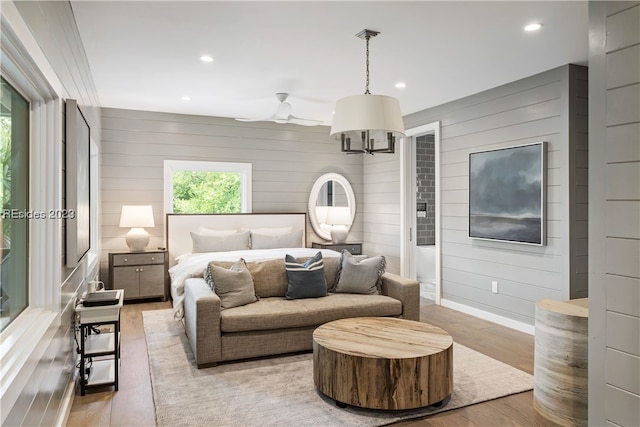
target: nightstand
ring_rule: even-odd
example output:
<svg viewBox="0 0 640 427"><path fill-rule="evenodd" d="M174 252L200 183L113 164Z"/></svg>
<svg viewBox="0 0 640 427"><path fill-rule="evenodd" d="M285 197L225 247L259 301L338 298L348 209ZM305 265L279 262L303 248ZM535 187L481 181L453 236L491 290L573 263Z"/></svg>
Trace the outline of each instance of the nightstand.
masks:
<svg viewBox="0 0 640 427"><path fill-rule="evenodd" d="M341 252L346 249L353 255L362 255L362 243L346 243L342 244L326 243L318 243L312 242L312 248L325 249L330 249L339 252Z"/></svg>
<svg viewBox="0 0 640 427"><path fill-rule="evenodd" d="M127 252L109 253L109 278L110 288L124 289L125 299L161 298L166 301L167 295L166 273L168 266L168 260L167 251L159 251L131 252Z"/></svg>

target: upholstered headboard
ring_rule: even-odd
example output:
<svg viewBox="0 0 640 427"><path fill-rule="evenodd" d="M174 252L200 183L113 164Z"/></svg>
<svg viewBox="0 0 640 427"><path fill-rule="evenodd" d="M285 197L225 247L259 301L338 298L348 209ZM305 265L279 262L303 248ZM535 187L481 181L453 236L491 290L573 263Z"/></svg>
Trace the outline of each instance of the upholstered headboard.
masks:
<svg viewBox="0 0 640 427"><path fill-rule="evenodd" d="M217 230L238 229L249 229L291 226L293 230L302 230L302 240L299 247L304 247L306 242L306 213L254 213L250 214L166 214L166 246L169 253L169 266L174 265L176 257L192 251L192 241L190 232L196 232L200 226Z"/></svg>

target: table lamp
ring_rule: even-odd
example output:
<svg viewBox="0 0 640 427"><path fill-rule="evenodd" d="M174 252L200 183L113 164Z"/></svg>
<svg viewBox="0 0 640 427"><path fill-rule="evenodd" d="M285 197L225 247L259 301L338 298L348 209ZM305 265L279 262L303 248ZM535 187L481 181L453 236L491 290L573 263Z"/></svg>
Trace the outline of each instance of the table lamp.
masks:
<svg viewBox="0 0 640 427"><path fill-rule="evenodd" d="M345 243L348 235L348 230L347 225L351 225L351 212L349 207L337 207L333 206L328 208L326 219L327 224L331 225L330 233L332 238L333 243L341 244Z"/></svg>
<svg viewBox="0 0 640 427"><path fill-rule="evenodd" d="M132 227L126 235L126 242L132 252L137 252L144 251L149 242L149 234L143 227L155 227L152 206L148 205L123 205L122 208L119 227L124 228Z"/></svg>

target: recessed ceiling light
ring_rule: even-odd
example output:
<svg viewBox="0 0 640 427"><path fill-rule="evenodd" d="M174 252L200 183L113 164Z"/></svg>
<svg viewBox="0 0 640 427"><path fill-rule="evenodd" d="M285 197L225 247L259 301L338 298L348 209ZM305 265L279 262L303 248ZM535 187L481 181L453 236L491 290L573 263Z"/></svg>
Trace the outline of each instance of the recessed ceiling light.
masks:
<svg viewBox="0 0 640 427"><path fill-rule="evenodd" d="M536 31L541 29L542 25L541 23L533 23L526 25L524 28L525 31L530 32Z"/></svg>
<svg viewBox="0 0 640 427"><path fill-rule="evenodd" d="M399 82L395 84L395 87L399 89L405 88L406 87L406 83L404 82Z"/></svg>
<svg viewBox="0 0 640 427"><path fill-rule="evenodd" d="M182 96L181 99L183 101L189 101L192 99L188 96Z"/></svg>
<svg viewBox="0 0 640 427"><path fill-rule="evenodd" d="M214 61L213 57L212 57L208 55L204 55L200 57L200 60L204 62L212 62Z"/></svg>

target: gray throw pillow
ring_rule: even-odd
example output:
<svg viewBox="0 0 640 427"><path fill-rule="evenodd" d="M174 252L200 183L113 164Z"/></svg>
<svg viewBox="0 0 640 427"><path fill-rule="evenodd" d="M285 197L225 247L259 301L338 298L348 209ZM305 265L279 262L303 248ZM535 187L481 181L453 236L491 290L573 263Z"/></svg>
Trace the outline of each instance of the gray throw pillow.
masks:
<svg viewBox="0 0 640 427"><path fill-rule="evenodd" d="M382 276L384 274L386 266L386 261L384 256L378 256L366 258L352 255L349 251L343 249L340 268L337 274L337 283L331 292L338 293L371 294L381 294Z"/></svg>
<svg viewBox="0 0 640 427"><path fill-rule="evenodd" d="M324 266L321 252L318 253L303 263L299 263L297 259L288 254L285 257L285 264L288 280L288 284L287 291L285 295L286 299L295 299L323 297L327 295L327 287L324 272Z"/></svg>
<svg viewBox="0 0 640 427"><path fill-rule="evenodd" d="M221 303L221 308L225 309L245 305L257 301L258 299L255 294L253 280L250 272L246 265L245 260L241 258L228 269L217 265L213 262L209 263L204 273L204 278L215 293L219 296Z"/></svg>

